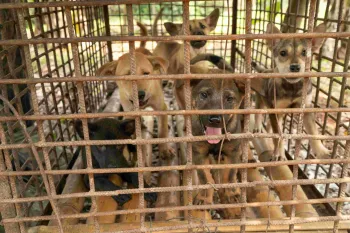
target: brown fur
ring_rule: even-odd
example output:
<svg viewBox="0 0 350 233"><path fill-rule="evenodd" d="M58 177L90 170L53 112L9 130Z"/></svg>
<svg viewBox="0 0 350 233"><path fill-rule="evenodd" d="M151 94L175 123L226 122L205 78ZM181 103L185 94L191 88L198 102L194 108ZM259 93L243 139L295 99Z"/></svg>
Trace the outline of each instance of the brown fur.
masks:
<svg viewBox="0 0 350 233"><path fill-rule="evenodd" d="M268 108L297 108L301 107L301 103L303 86L303 78L283 78L281 79L263 79L259 81L252 80L252 86L257 93L257 108L261 108L265 106ZM271 73L305 72L305 66L307 55L307 39L275 39L273 40L267 40L266 43L272 52L276 66L275 70L267 70L260 67L255 63L251 64L258 72ZM303 122L307 133L314 135L318 134L314 116L314 113L305 113ZM311 147L318 158L325 158L329 155L330 151L322 144L320 140L311 140ZM284 144L282 140L280 143L278 139L274 139L275 151L273 160L278 160L285 159ZM278 133L281 127L282 115L270 114L269 116L272 129L274 133ZM307 86L306 106L311 108L312 102L312 84L310 79ZM324 38L314 38L312 41L312 52L317 51L323 44ZM262 115L256 115L255 132L261 132L262 128ZM273 24L268 24L267 29L267 33L281 33ZM325 32L325 25L322 24L315 28L315 32ZM259 86L253 82L260 82Z"/></svg>
<svg viewBox="0 0 350 233"><path fill-rule="evenodd" d="M217 109L221 106L225 109L235 109L239 107L242 99L236 86L233 80L219 80L194 80L190 82L193 87L192 96L192 109L200 110L209 109ZM192 115L192 132L194 136L204 135L205 128L209 126L223 129L225 121L227 133L239 133L241 124L239 115L234 114L230 115L225 115L221 116L222 122L214 125L210 121L210 116L206 115ZM211 144L206 141L201 141L192 143L193 149L193 160L195 164L207 164L218 163L221 141L216 144ZM230 183L237 182L237 170L233 169L217 170L203 169L197 171L198 175L198 181L201 185L209 183ZM225 163L238 163L241 161L242 151L240 140L225 140L222 147L221 160ZM223 203L232 203L232 201L237 200L240 195L239 189L226 188L219 191L220 199ZM197 193L194 200L194 204L211 204L213 201L214 189L211 188L207 190L202 190ZM204 98L203 93L205 93L207 97Z"/></svg>
<svg viewBox="0 0 350 233"><path fill-rule="evenodd" d="M139 98L139 105L142 110L149 106L158 111L162 110L163 111L167 110L167 106L164 100L164 96L162 89L161 80L137 80L138 91L144 91L145 95L142 101ZM140 48L135 51L136 75L161 74L165 74L168 68L169 64L165 59L155 56L149 56L150 52L144 48ZM130 75L130 54L128 53L123 55L116 61L109 62L105 64L97 71L97 75L115 75L119 76ZM124 110L127 111L133 111L133 100L132 81L120 80L121 81L116 80L120 93L120 100ZM164 138L168 137L168 120L167 116L158 116L159 127L158 134L159 138ZM174 153L172 149L166 144L159 145L160 156L163 158L170 158Z"/></svg>

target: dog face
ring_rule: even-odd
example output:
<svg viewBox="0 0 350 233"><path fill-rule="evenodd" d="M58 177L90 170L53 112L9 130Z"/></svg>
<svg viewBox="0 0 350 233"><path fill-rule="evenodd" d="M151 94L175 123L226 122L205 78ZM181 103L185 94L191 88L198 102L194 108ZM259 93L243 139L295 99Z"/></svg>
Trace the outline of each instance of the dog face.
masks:
<svg viewBox="0 0 350 233"><path fill-rule="evenodd" d="M307 55L307 39L276 39L272 40L267 40L266 43L269 48L272 52L274 57L275 63L279 72L279 73L298 72L305 72L305 67ZM312 52L317 51L322 45L325 39L323 38L312 38ZM266 33L281 33L279 29L273 24L269 23L267 27ZM326 28L325 24L321 24L315 28L314 32L325 32ZM287 81L293 83L298 82L302 78L288 78Z"/></svg>
<svg viewBox="0 0 350 233"><path fill-rule="evenodd" d="M209 14L206 18L199 20L191 20L189 21L190 31L191 35L207 35L216 28L217 23L219 16L220 13L218 8L217 8ZM180 35L183 34L183 24L177 24L170 22L168 22L164 24L164 25L168 33L172 36ZM205 40L200 40L198 41L191 41L190 43L193 48L197 49L201 48L205 45L207 41Z"/></svg>
<svg viewBox="0 0 350 233"><path fill-rule="evenodd" d="M224 109L234 109L239 107L241 99L238 89L233 80L224 80L222 84L222 80L201 80L197 81L193 80L190 85L194 86L192 92L192 108L197 110L214 109L221 109L221 107ZM199 120L203 129L205 135L217 135L222 133L224 127L224 123L227 125L236 121L236 117L233 115L199 115ZM216 144L221 140L209 140L208 142L211 144Z"/></svg>
<svg viewBox="0 0 350 233"><path fill-rule="evenodd" d="M166 73L168 66L168 62L164 59L160 57L151 56L147 56L143 53L135 52L136 70L136 75L162 74ZM128 53L123 55L116 61L110 62L101 67L97 75L113 75L122 76L131 74L130 67L130 54ZM153 93L152 88L154 88L153 82L158 80L148 80L142 81L142 80L137 82L138 90L139 104L140 108L146 107L149 99ZM131 102L133 101L132 92L132 81L117 81L117 85L118 85L121 92L126 95L126 98Z"/></svg>

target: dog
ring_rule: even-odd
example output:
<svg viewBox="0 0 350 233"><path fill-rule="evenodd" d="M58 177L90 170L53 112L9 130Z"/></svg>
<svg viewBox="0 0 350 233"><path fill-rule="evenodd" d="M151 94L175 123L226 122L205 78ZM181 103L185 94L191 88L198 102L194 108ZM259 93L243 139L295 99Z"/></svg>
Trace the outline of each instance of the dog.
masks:
<svg viewBox="0 0 350 233"><path fill-rule="evenodd" d="M268 108L300 108L301 106L303 83L303 78L283 78L279 79L258 79L252 80L252 88L254 85L257 96L257 108L261 108L265 106ZM259 72L266 73L274 73L305 72L305 67L307 56L307 39L270 39L265 42L273 55L276 68L272 70L262 68L253 61L252 67ZM318 135L314 113L304 113L304 126L308 134ZM311 140L311 148L318 158L325 158L329 156L330 152L322 143L320 140ZM285 154L283 142L279 143L279 139L274 139L275 151L273 160L281 160L285 159ZM282 115L268 114L273 132L277 134L282 122ZM312 52L318 51L324 42L324 38L312 38ZM311 80L308 83L306 101L306 107L312 107L312 85ZM262 115L256 116L255 132L262 132ZM266 33L282 33L274 24L268 23ZM325 32L326 28L325 24L320 24L315 28L314 32Z"/></svg>
<svg viewBox="0 0 350 233"><path fill-rule="evenodd" d="M89 134L90 140L102 140L131 139L131 137L135 131L135 121L132 119L119 120L110 118L104 118L88 124ZM128 151L135 152L136 150L135 146L131 145L93 145L91 148L93 168L125 168L130 166L124 155ZM123 188L116 185L108 179L111 174L94 174L95 188L98 191L111 191L120 190ZM123 181L133 185L134 189L139 187L138 178L138 173L134 172L129 173L117 173ZM111 197L121 206L131 199L131 194L121 194ZM82 122L78 119L74 124L75 129L80 138L84 138L83 133ZM146 201L155 202L157 198L157 193L145 193L144 196ZM84 177L84 182L88 189L89 187L89 182L87 173ZM145 181L145 187L148 188L149 186Z"/></svg>
<svg viewBox="0 0 350 233"><path fill-rule="evenodd" d="M167 111L167 106L164 100L164 95L162 89L162 85L161 80L137 80L139 105L140 109L144 109L150 107L157 111ZM136 75L165 74L169 66L168 61L162 57L150 55L151 53L143 47L146 43L141 43L141 47L135 51L136 71ZM130 75L130 54L126 53L120 57L117 61L108 62L98 69L96 75L100 76L107 75ZM125 111L131 111L134 109L133 104L133 96L132 81L121 80L116 82L119 88L120 94L120 101L122 106ZM159 129L158 127L158 135L160 138L164 138L168 137L168 118L166 115L158 116ZM166 144L160 144L159 147L160 157L164 159L170 158L175 154L172 148Z"/></svg>
<svg viewBox="0 0 350 233"><path fill-rule="evenodd" d="M220 80L214 79L212 80L207 79L203 80L191 80L192 94L192 109L199 110L217 109L219 105L224 109L238 109L242 101L242 98L234 81L232 80ZM241 140L231 140L222 142L219 140L206 140L208 141L193 142L193 160L196 165L218 163L220 150L222 145L221 155L220 159L225 163L240 163L242 156ZM229 115L192 115L192 132L194 136L211 135L220 135L224 133L226 128L227 133L241 133L241 119L240 115L234 114ZM199 185L219 183L237 183L237 169L227 169L219 170L201 169L197 171ZM218 191L222 203L231 203L240 197L240 190L233 188L226 188ZM194 204L213 204L214 188L206 190L202 190L195 194L194 200ZM235 217L233 216L225 216L228 217Z"/></svg>
<svg viewBox="0 0 350 233"><path fill-rule="evenodd" d="M178 74L179 71L184 62L184 44L173 41L169 42L158 42L156 47L153 53L155 56L159 56L169 61L169 65L168 74ZM218 8L215 8L206 18L198 20L190 20L189 22L191 35L207 35L216 28L216 27L220 13ZM204 53L205 47L207 40L199 40L197 41L190 41L190 56L192 60L196 55ZM180 35L183 34L183 25L170 22L166 22L164 25L168 33L172 36ZM158 13L153 25L152 32L153 36L157 36L157 25L158 21L162 14L163 8Z"/></svg>

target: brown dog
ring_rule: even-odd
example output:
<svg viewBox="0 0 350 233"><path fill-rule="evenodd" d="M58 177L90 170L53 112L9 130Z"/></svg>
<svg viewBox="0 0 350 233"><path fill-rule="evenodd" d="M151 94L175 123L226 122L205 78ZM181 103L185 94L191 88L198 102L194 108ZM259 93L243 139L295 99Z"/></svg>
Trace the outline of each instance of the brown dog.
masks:
<svg viewBox="0 0 350 233"><path fill-rule="evenodd" d="M164 95L162 89L161 80L137 80L139 105L142 110L149 106L158 111L162 110L163 111L167 110L167 106L164 100ZM164 58L148 55L152 54L142 46L141 49L137 49L135 53L136 69L136 75L165 74L168 68L169 63ZM104 65L97 71L97 75L130 75L130 54L128 53L123 55L116 61L109 62ZM122 106L125 111L133 111L132 81L119 80L117 83L120 93L120 99ZM160 138L164 138L168 137L168 120L167 116L162 116L158 117L159 124L158 135ZM173 154L172 149L165 144L159 145L160 156L163 158L170 158Z"/></svg>
<svg viewBox="0 0 350 233"><path fill-rule="evenodd" d="M184 45L180 43L176 42L158 42L156 47L154 50L154 55L159 56L169 61L169 67L168 74L177 74L184 62ZM215 29L219 16L219 9L217 8L206 17L206 18L198 20L190 20L189 22L191 35L207 35ZM200 40L198 41L191 41L190 45L190 54L192 60L195 56L204 52L207 40ZM170 22L164 23L164 24L167 31L171 36L182 35L183 33L183 24L177 24ZM156 18L154 22L153 29L153 36L157 36L157 23L162 13L163 9L161 9Z"/></svg>
<svg viewBox="0 0 350 233"><path fill-rule="evenodd" d="M303 83L303 78L283 78L281 79L270 79L252 80L252 87L257 87L254 89L257 93L257 108L261 108L265 106L269 108L300 108L302 95ZM274 39L265 41L273 55L276 66L275 70L267 70L259 67L254 61L252 65L258 72L271 73L305 72L305 67L307 55L307 39ZM313 113L304 113L304 126L308 134L317 135L318 133L316 125L315 118ZM311 140L311 148L318 158L325 158L329 156L330 152L322 143L320 140ZM275 155L274 160L278 160L285 159L284 143L279 141L278 139L274 139L275 149ZM272 129L274 133L278 133L279 128L282 122L282 115L270 114L269 116ZM310 79L307 86L306 107L312 107L312 84ZM324 42L324 38L314 38L312 41L312 52L318 51ZM271 23L267 25L266 33L280 33L279 29ZM256 118L255 132L261 132L262 119L261 115ZM325 24L321 24L315 28L314 32L325 32L326 29ZM258 84L253 82L259 82L259 86Z"/></svg>
<svg viewBox="0 0 350 233"><path fill-rule="evenodd" d="M238 89L233 80L209 80L194 80L190 82L193 87L192 94L192 109L200 110L209 109L235 109L239 108L242 99L239 93ZM242 151L240 140L227 140L222 143L221 157L219 157L221 142L220 140L208 140L193 143L193 160L196 165L218 163L220 158L223 163L238 163L241 161ZM192 132L194 136L205 135L220 135L225 133L224 124L228 133L241 133L241 123L240 116L236 114L231 115L192 115ZM213 170L207 169L197 170L198 181L200 185L218 183L237 183L237 170L233 169ZM228 188L219 190L220 199L222 203L231 203L239 198L240 194L240 189ZM214 190L215 189L211 188L207 190L200 190L194 199L194 204L212 204L213 200ZM233 216L225 216L228 217L235 217Z"/></svg>

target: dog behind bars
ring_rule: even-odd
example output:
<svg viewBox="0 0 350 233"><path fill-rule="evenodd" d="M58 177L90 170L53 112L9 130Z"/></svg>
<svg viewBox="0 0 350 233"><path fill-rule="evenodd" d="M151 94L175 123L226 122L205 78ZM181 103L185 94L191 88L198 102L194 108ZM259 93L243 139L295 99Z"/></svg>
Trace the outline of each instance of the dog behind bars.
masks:
<svg viewBox="0 0 350 233"><path fill-rule="evenodd" d="M252 80L252 86L257 93L257 108L261 108L265 106L268 108L300 108L301 106L304 78L298 78L264 79L256 79ZM262 73L292 73L305 72L307 53L307 39L270 39L266 40L266 44L271 51L277 68L268 70L261 67L254 62L252 64L253 68ZM303 121L307 134L318 135L314 113L305 113ZM311 140L311 148L318 158L325 158L329 156L330 152L322 143L320 140ZM278 160L285 159L284 143L278 139L274 139L275 151L273 160ZM274 133L278 133L282 123L283 115L269 114L270 124ZM306 107L312 107L312 84L310 78L307 85ZM312 48L312 52L318 51L324 42L324 38L311 38ZM256 115L256 119L255 132L262 132L262 115ZM266 33L282 33L274 24L268 23ZM325 24L320 24L315 28L314 32L325 32L326 28Z"/></svg>

